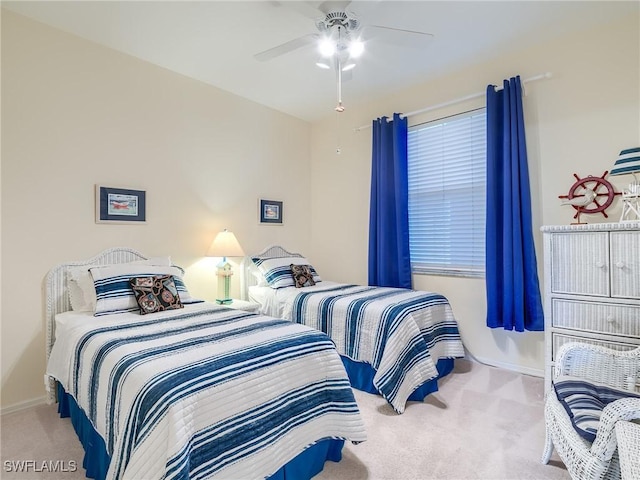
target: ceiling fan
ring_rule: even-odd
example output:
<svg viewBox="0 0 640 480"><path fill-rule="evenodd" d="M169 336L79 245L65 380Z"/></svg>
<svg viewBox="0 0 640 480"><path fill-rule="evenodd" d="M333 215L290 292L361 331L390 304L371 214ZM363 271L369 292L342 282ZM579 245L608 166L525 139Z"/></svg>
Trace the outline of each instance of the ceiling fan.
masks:
<svg viewBox="0 0 640 480"><path fill-rule="evenodd" d="M356 65L355 60L361 56L368 41L374 39L404 46L421 46L433 37L431 33L388 26L371 24L361 21L358 15L349 9L351 1L325 1L321 2L288 1L270 3L285 6L307 17L314 19L317 33L311 33L295 38L284 43L255 54L254 59L261 61L267 61L301 48L315 45L319 55L315 65L325 69L334 68L337 75L338 103L335 109L338 113L344 111L341 95L342 81L350 79L352 70ZM375 4L380 2L367 2ZM359 2L353 2L355 6Z"/></svg>

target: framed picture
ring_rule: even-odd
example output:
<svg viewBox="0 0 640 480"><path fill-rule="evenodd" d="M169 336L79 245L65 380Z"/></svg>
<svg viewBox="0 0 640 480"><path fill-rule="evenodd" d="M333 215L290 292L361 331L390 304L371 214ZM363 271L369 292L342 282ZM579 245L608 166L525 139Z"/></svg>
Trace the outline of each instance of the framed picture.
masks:
<svg viewBox="0 0 640 480"><path fill-rule="evenodd" d="M283 202L279 201L260 199L259 202L259 219L261 224L283 225Z"/></svg>
<svg viewBox="0 0 640 480"><path fill-rule="evenodd" d="M146 192L144 191L125 188L107 187L96 184L95 190L96 198L96 223L144 223L146 220Z"/></svg>

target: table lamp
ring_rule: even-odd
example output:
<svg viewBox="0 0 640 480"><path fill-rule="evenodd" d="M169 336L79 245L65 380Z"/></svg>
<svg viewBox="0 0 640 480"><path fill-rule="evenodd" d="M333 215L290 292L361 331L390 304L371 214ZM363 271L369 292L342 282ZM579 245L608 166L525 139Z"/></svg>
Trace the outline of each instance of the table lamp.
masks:
<svg viewBox="0 0 640 480"><path fill-rule="evenodd" d="M227 261L227 257L244 257L244 253L234 234L226 229L217 234L207 252L206 256L213 257L222 257L222 259L217 265L218 285L216 303L221 304L229 304L233 301L230 297L230 291L231 277L233 274L232 265Z"/></svg>
<svg viewBox="0 0 640 480"><path fill-rule="evenodd" d="M609 175L618 175L629 174L633 175L634 179L629 185L627 189L622 192L623 207L620 219L620 222L631 222L640 221L640 182L636 176L636 173L640 172L640 147L626 149L621 151Z"/></svg>

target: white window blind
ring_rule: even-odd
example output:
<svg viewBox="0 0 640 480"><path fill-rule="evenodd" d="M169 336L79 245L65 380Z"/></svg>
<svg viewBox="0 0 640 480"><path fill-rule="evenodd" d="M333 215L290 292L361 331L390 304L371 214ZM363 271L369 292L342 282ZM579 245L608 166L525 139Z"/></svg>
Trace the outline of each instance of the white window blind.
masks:
<svg viewBox="0 0 640 480"><path fill-rule="evenodd" d="M485 253L486 134L486 109L482 109L410 127L408 134L409 221L411 262L413 272L418 273L476 277L484 277Z"/></svg>

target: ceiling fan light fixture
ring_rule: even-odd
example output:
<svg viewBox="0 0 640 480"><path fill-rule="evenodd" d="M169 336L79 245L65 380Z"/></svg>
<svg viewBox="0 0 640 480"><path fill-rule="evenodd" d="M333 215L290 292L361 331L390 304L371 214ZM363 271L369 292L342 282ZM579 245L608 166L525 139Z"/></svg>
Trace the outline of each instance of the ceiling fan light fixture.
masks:
<svg viewBox="0 0 640 480"><path fill-rule="evenodd" d="M359 40L355 40L350 43L349 48L349 53L350 57L355 58L357 58L361 56L364 51L364 43Z"/></svg>
<svg viewBox="0 0 640 480"><path fill-rule="evenodd" d="M325 38L320 41L318 45L318 49L320 53L323 57L330 57L334 55L336 51L336 45L331 39Z"/></svg>

